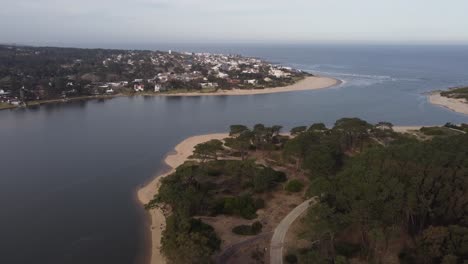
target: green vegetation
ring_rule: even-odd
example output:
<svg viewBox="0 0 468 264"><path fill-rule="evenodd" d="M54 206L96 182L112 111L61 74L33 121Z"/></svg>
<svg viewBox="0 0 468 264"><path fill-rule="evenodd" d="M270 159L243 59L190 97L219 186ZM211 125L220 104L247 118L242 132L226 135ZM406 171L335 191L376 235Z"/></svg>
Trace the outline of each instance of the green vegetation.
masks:
<svg viewBox="0 0 468 264"><path fill-rule="evenodd" d="M259 234L262 230L263 226L260 222L256 221L251 225L241 225L237 226L232 229L232 232L239 235L250 236Z"/></svg>
<svg viewBox="0 0 468 264"><path fill-rule="evenodd" d="M307 128L306 126L298 126L300 127L295 127L291 129L290 133L294 136L304 132L308 129Z"/></svg>
<svg viewBox="0 0 468 264"><path fill-rule="evenodd" d="M256 213L257 209L261 209L265 202L255 202L251 195L243 195L238 197L225 197L221 199L216 207L216 213L231 215L235 215L240 216L246 219L253 219L257 218Z"/></svg>
<svg viewBox="0 0 468 264"><path fill-rule="evenodd" d="M430 141L405 141L383 148L370 148L346 161L343 167L335 173L316 177L315 182L321 183L316 185L312 193L320 196L320 203L308 212L307 220L311 239L320 239L320 243L301 257L306 258L308 254L314 254L324 260L336 260L341 254L349 258L363 258L382 263L388 254L390 243L400 243L400 251L392 254L399 255L402 263L438 263L455 259L466 259L468 242L468 223L466 217L468 210L467 180L468 172L468 135L451 135L443 138L437 137ZM349 238L355 236L361 239L353 240ZM412 241L416 241L415 246L410 246ZM326 248L325 254L320 248Z"/></svg>
<svg viewBox="0 0 468 264"><path fill-rule="evenodd" d="M211 140L205 143L199 144L195 147L192 157L203 161L213 159L213 160L217 160L219 151L223 150L223 143L219 140Z"/></svg>
<svg viewBox="0 0 468 264"><path fill-rule="evenodd" d="M468 124L455 125L451 123L447 123L443 126L445 127L454 129L465 132L466 133L468 133Z"/></svg>
<svg viewBox="0 0 468 264"><path fill-rule="evenodd" d="M271 192L281 190L280 185L285 181L284 189L292 193L306 190L307 197L316 197L318 203L309 209L305 216L302 237L310 241L310 247L294 249L285 260L289 263L387 263L390 259L406 263L461 263L468 258L468 151L468 134L462 134L468 128L466 124L424 128L419 132L428 136L419 140L411 135L395 133L390 123L382 122L374 125L356 118L344 118L339 120L329 129L322 124L315 124L307 129L300 127L292 138L280 136L281 126L268 127L258 123L251 129L242 125L231 126L231 138L225 140L224 147L221 141L211 141L197 146L194 156L203 162L189 162L177 168L176 172L163 180L159 193L148 207L164 204L172 207L172 214L168 220L171 226L163 234L163 252L174 263L192 262L214 254L219 246L219 240L209 226L195 220L195 216L215 216L221 214L250 219L257 218L257 210L264 207ZM243 235L255 235L262 231L257 224L236 226L231 232Z"/></svg>
<svg viewBox="0 0 468 264"><path fill-rule="evenodd" d="M296 255L293 254L289 254L285 256L285 260L287 262L285 263L292 264L298 263L298 259Z"/></svg>
<svg viewBox="0 0 468 264"><path fill-rule="evenodd" d="M294 179L289 181L288 182L285 187L285 190L289 192L299 192L303 190L304 185L300 180Z"/></svg>
<svg viewBox="0 0 468 264"><path fill-rule="evenodd" d="M0 110L13 108L15 107L10 104L1 102L0 102Z"/></svg>
<svg viewBox="0 0 468 264"><path fill-rule="evenodd" d="M468 101L468 87L464 87L462 88L456 88L441 92L441 95L446 97L455 98L464 99Z"/></svg>
<svg viewBox="0 0 468 264"><path fill-rule="evenodd" d="M460 132L456 131L453 130L447 127L424 127L419 130L422 132L422 133L428 136L450 136L460 134Z"/></svg>
<svg viewBox="0 0 468 264"><path fill-rule="evenodd" d="M216 250L218 250L221 242L215 233L212 227L202 222L202 221L187 217L176 213L167 218L166 228L163 234L162 243L162 250L171 263L178 263L182 264L187 263L211 263L211 257Z"/></svg>
<svg viewBox="0 0 468 264"><path fill-rule="evenodd" d="M197 215L215 216L219 214L233 215L248 219L255 219L257 210L264 207L265 202L255 194L269 191L276 187L277 183L285 180L284 174L255 163L251 160L240 161L236 160L211 160L201 163L187 163L177 168L176 172L162 180L162 184L159 190L159 194L146 207L151 208L163 204L170 205L172 213L167 222L168 228L163 232L162 245L162 250L172 263L206 263L219 247L219 240L211 227L192 218ZM252 232L261 232L256 225L252 227Z"/></svg>
<svg viewBox="0 0 468 264"><path fill-rule="evenodd" d="M327 129L325 125L326 124L320 123L315 123L310 126L308 130L311 131L316 131L314 132L322 131L326 131Z"/></svg>

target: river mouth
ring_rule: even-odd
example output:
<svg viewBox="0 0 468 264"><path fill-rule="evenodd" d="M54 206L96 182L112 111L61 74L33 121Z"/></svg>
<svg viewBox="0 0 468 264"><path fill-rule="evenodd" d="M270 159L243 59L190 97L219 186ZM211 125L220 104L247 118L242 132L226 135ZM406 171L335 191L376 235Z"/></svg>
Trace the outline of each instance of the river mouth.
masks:
<svg viewBox="0 0 468 264"><path fill-rule="evenodd" d="M430 125L468 122L468 117L429 104L422 92L462 85L467 79L463 69L468 68L468 53L455 50L429 50L424 56L412 53L411 49L400 54L391 54L394 58L389 62L386 49L380 52L363 50L358 56L352 48L337 48L329 53L320 48L304 47L298 55L297 46L286 49L249 49L247 53L286 64L298 65L305 69L321 71L346 81L342 86L323 90L261 95L181 98L145 97L120 97L102 102L92 101L42 106L36 108L0 111L0 136L2 147L0 153L0 205L6 210L0 219L0 244L4 253L0 258L0 263L32 263L42 259L46 263L132 263L136 260L146 261L148 241L143 235L148 216L135 199L135 190L154 177L155 173L163 169L161 162L177 143L192 135L227 131L230 124L244 124L250 126L258 123L283 125L285 131L295 126L323 122L330 126L339 118L353 116L359 117L371 122L388 121L398 125ZM357 76L346 76L339 73L351 73ZM455 62L453 54L458 54Z"/></svg>

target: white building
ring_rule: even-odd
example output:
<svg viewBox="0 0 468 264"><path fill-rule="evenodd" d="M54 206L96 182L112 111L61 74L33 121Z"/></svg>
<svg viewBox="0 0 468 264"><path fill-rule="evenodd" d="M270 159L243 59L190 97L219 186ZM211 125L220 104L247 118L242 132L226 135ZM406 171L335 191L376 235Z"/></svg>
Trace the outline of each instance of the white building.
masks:
<svg viewBox="0 0 468 264"><path fill-rule="evenodd" d="M229 76L229 75L225 73L221 72L219 72L217 76L219 77L217 78L222 78L222 79L230 77Z"/></svg>
<svg viewBox="0 0 468 264"><path fill-rule="evenodd" d="M218 84L216 83L208 82L206 83L200 83L200 85L202 89L207 88L213 88L218 87Z"/></svg>
<svg viewBox="0 0 468 264"><path fill-rule="evenodd" d="M111 94L115 92L114 91L111 87L110 89L107 89L106 92L107 94Z"/></svg>
<svg viewBox="0 0 468 264"><path fill-rule="evenodd" d="M154 92L160 92L161 90L161 86L159 84L155 84L154 88Z"/></svg>
<svg viewBox="0 0 468 264"><path fill-rule="evenodd" d="M276 77L277 78L281 78L290 76L290 74L282 71L282 70L275 69L271 69L269 73L271 75Z"/></svg>
<svg viewBox="0 0 468 264"><path fill-rule="evenodd" d="M144 90L144 85L142 84L135 84L134 87L135 92L143 92Z"/></svg>
<svg viewBox="0 0 468 264"><path fill-rule="evenodd" d="M254 79L250 80L246 80L245 82L248 84L256 85L258 82L258 80Z"/></svg>

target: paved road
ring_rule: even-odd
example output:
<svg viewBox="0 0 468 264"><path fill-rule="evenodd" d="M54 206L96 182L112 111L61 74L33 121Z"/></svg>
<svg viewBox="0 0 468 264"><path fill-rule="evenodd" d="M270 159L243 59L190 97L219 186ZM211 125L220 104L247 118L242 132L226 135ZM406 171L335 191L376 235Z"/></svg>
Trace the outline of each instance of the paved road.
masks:
<svg viewBox="0 0 468 264"><path fill-rule="evenodd" d="M283 264L283 246L285 237L288 230L291 224L303 213L308 209L313 199L309 199L296 207L284 218L276 228L272 237L270 245L270 264Z"/></svg>

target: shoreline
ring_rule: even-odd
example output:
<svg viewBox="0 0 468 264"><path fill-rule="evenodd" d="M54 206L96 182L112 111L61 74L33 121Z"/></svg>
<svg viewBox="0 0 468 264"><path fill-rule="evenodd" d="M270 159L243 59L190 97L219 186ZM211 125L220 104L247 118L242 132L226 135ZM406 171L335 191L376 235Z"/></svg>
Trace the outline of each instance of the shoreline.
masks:
<svg viewBox="0 0 468 264"><path fill-rule="evenodd" d="M205 96L232 96L249 95L268 94L301 91L324 89L334 87L345 83L341 80L330 77L314 76L309 76L290 85L281 87L266 88L260 89L243 89L221 90L214 92L209 92L205 93L201 92L173 93L174 94L166 93L146 93L124 94L122 93L110 95L104 95L82 96L78 97L42 100L43 101L31 101L26 107L15 106L1 107L0 110L25 108L49 104L67 103L67 102L84 100L103 99L111 99L119 97L128 97L141 95L146 96L182 97Z"/></svg>
<svg viewBox="0 0 468 264"><path fill-rule="evenodd" d="M184 140L176 145L173 151L169 152L164 159L164 163L169 167L169 171L156 175L149 183L137 190L137 197L141 205L147 204L158 192L160 185L160 181L165 177L173 173L177 167L183 164L193 152L194 147L199 144L214 139L222 140L230 135L227 133L214 133L216 134L211 134L192 136ZM159 208L157 208L146 211L149 213L150 219L151 245L149 254L150 264L161 264L166 263L164 256L160 252L162 232L165 227L165 217L163 213Z"/></svg>
<svg viewBox="0 0 468 264"><path fill-rule="evenodd" d="M461 114L468 115L468 102L465 101L467 100L461 99L451 98L442 96L440 91L434 91L428 95L428 102L434 105L436 105Z"/></svg>
<svg viewBox="0 0 468 264"><path fill-rule="evenodd" d="M334 87L339 85L343 83L343 81L335 78L330 77L318 76L308 76L303 79L298 81L293 84L281 87L266 88L260 89L241 89L223 90L219 90L215 92L209 92L205 93L201 92L178 93L170 94L166 93L154 94L156 96L234 96L249 95L268 94L301 91L324 89Z"/></svg>

